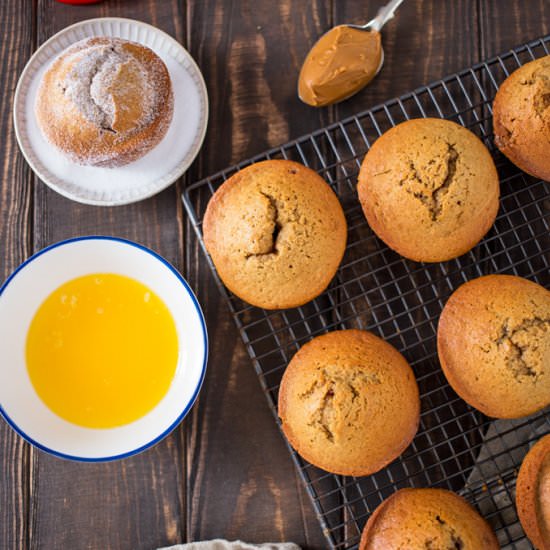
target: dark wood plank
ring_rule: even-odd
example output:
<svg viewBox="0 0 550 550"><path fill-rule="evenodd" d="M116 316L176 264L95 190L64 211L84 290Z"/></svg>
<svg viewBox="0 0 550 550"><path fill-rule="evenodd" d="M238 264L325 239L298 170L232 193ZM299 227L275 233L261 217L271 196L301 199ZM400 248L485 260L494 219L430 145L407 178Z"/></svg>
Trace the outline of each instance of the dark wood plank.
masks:
<svg viewBox="0 0 550 550"><path fill-rule="evenodd" d="M484 58L493 56L522 43L530 41L550 33L550 4L544 0L532 0L525 2L514 0L479 0L480 8L481 34L482 38L481 45L481 54Z"/></svg>
<svg viewBox="0 0 550 550"><path fill-rule="evenodd" d="M39 453L34 474L33 512L35 530L33 534L34 546L43 548L150 548L180 541L185 536L181 510L185 509L184 474L185 449L182 434L185 427L180 427L177 431L152 449L132 458L108 464L82 464L67 462ZM35 217L34 248L39 249L48 244L71 236L87 234L104 234L126 237L150 247L162 254L178 268L183 269L181 214L176 185L151 199L129 206L110 208L89 207L66 200L38 182L35 193ZM94 6L81 7L60 5L52 0L39 0L38 5L38 39L39 43L70 23L96 16L120 16L131 17L153 23L181 41L184 37L182 6L176 0L161 2L144 1L138 2L110 1Z"/></svg>
<svg viewBox="0 0 550 550"><path fill-rule="evenodd" d="M188 532L190 541L215 537L240 538L253 542L292 540L308 548L326 548L326 543L314 517L311 505L297 477L288 452L267 405L249 359L194 238L190 235L187 241L189 276L192 285L199 288L199 300L203 304L210 333L210 359L206 382L192 414L194 429L190 431L188 470ZM208 133L199 162L190 174L190 179L197 179L325 124L328 120L327 115L303 105L296 96L297 74L310 42L328 23L330 12L327 2L309 2L307 8L302 2L286 0L280 2L241 0L233 2L195 0L190 2L191 52L203 71L210 94L211 114Z"/></svg>
<svg viewBox="0 0 550 550"><path fill-rule="evenodd" d="M0 3L0 19L3 25L3 37L0 43L0 85L3 91L0 97L0 130L2 137L2 153L0 157L0 249L2 256L0 263L0 281L4 281L12 270L29 255L32 244L32 175L17 147L12 118L13 96L18 78L33 48L34 11L31 2L22 4L17 0L8 0ZM0 548L25 549L30 547L29 502L32 480L30 475L34 451L5 424L0 422Z"/></svg>

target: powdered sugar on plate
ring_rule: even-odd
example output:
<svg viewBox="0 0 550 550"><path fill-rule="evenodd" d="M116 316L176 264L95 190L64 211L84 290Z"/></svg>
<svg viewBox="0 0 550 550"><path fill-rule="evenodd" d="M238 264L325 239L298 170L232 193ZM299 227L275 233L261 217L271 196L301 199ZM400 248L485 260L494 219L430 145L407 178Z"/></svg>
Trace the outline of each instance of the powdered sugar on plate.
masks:
<svg viewBox="0 0 550 550"><path fill-rule="evenodd" d="M208 112L206 88L199 70L187 51L173 39L158 29L137 21L114 18L103 18L81 22L62 31L45 43L30 60L21 77L16 93L14 112L16 132L21 149L32 168L45 183L68 198L88 204L109 205L125 204L141 200L157 193L172 183L184 173L200 149L206 129ZM174 95L174 111L172 121L167 133L161 142L141 159L121 167L109 168L82 166L72 162L44 138L37 124L34 112L37 92L42 76L57 56L71 44L90 36L111 36L139 42L151 48L164 61L170 74Z"/></svg>

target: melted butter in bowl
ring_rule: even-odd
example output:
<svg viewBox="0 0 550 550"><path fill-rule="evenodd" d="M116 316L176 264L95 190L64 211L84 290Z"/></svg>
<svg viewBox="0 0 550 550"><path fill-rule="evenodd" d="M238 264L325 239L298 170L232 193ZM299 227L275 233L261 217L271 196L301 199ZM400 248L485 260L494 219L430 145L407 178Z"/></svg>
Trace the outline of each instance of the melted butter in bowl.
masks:
<svg viewBox="0 0 550 550"><path fill-rule="evenodd" d="M51 410L62 418L77 425L90 428L110 428L130 423L142 417L156 406L168 391L178 363L178 338L175 323L166 304L151 289L134 279L117 274L97 273L79 277L65 283L50 294L38 309L31 323L26 339L26 362L31 381L38 395Z"/></svg>
<svg viewBox="0 0 550 550"><path fill-rule="evenodd" d="M375 77L382 62L382 55L381 34L376 31L361 30L342 25L334 28L321 37L309 53L301 69L298 86L299 99L312 106L321 107L346 99L361 89Z"/></svg>
<svg viewBox="0 0 550 550"><path fill-rule="evenodd" d="M199 303L187 283L174 267L154 252L137 243L113 237L91 236L72 239L54 244L31 257L16 270L0 288L0 413L15 431L35 446L56 456L79 461L107 461L126 457L145 450L170 433L188 413L198 395L206 370L208 343L206 327Z"/></svg>

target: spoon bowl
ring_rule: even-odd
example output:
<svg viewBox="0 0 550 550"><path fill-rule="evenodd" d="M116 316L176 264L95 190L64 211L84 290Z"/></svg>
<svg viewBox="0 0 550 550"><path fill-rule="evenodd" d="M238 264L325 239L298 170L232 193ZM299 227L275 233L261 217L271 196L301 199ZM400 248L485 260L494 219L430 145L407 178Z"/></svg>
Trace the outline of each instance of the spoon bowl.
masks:
<svg viewBox="0 0 550 550"><path fill-rule="evenodd" d="M302 101L312 106L321 107L342 101L352 96L369 83L381 71L384 61L384 52L381 41L380 30L390 20L403 0L392 0L388 4L382 7L375 18L364 25L337 25L322 35L307 55L301 70L298 85L298 95Z"/></svg>

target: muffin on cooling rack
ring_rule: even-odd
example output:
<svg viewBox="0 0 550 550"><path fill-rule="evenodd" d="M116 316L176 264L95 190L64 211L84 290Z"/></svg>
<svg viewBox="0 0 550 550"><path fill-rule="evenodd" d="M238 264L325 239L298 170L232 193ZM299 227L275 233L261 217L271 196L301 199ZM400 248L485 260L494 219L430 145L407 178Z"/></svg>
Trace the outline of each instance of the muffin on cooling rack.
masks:
<svg viewBox="0 0 550 550"><path fill-rule="evenodd" d="M427 488L415 489L406 488L398 491L381 503L370 517L364 529L358 550L391 550L395 549L418 550L498 550L500 546L493 531L486 521L463 498L448 490Z"/></svg>
<svg viewBox="0 0 550 550"><path fill-rule="evenodd" d="M315 338L306 344L295 354L284 373L279 391L278 411L284 433L292 446L304 459L325 470L336 474L362 476L376 472L400 455L412 441L418 429L420 405L418 388L411 368L401 354L389 344L366 330L343 330L331 332Z"/></svg>
<svg viewBox="0 0 550 550"><path fill-rule="evenodd" d="M514 71L501 85L495 97L493 108L493 120L495 143L502 153L517 166L529 174L545 180L550 180L550 55L528 63Z"/></svg>
<svg viewBox="0 0 550 550"><path fill-rule="evenodd" d="M247 167L230 177L216 192L207 205L203 227L205 245L223 282L232 292L250 304L268 309L282 309L300 306L316 297L324 291L336 273L345 251L347 227L342 207L329 185L314 171L298 163L284 160L268 160Z"/></svg>
<svg viewBox="0 0 550 550"><path fill-rule="evenodd" d="M386 132L377 140L364 158L359 174L358 193L364 213L371 228L389 247L408 259L425 262L440 262L460 256L475 246L493 225L499 207L499 180L491 155L481 141L471 132L462 126L446 120L428 118L411 120L400 124Z"/></svg>
<svg viewBox="0 0 550 550"><path fill-rule="evenodd" d="M524 459L519 472L516 485L516 505L520 521L525 532L535 547L539 550L550 550L550 434L541 439L533 446Z"/></svg>
<svg viewBox="0 0 550 550"><path fill-rule="evenodd" d="M456 393L472 406L488 416L498 418L517 418L532 414L550 404L550 292L538 284L519 277L507 275L489 275L472 280L459 287L451 296L443 309L439 322L437 336L438 354L444 374Z"/></svg>
<svg viewBox="0 0 550 550"><path fill-rule="evenodd" d="M163 61L150 49L140 44L118 38L94 37L78 42L63 52L46 72L39 87L35 109L38 124L46 139L77 164L110 167L123 165L140 158L160 142L166 133L171 122L173 110L173 93L169 73Z"/></svg>

